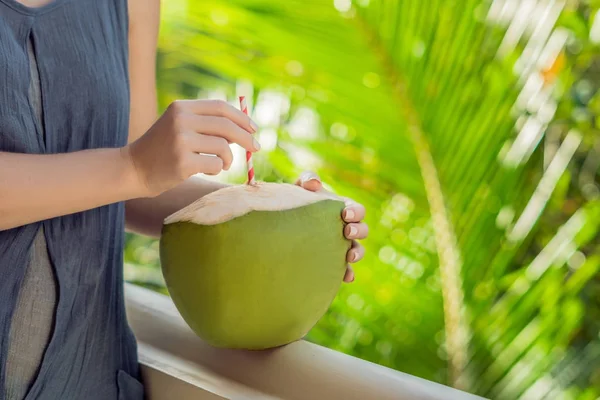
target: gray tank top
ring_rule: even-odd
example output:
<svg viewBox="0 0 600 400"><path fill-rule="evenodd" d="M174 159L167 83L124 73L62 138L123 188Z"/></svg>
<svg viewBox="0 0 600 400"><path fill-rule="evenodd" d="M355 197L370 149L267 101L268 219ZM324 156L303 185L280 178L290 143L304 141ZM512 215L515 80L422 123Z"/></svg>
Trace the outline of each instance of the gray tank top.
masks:
<svg viewBox="0 0 600 400"><path fill-rule="evenodd" d="M111 399L143 399L143 388L140 382L135 340L126 320L123 292L124 203L116 203L94 209L30 224L0 232L0 400ZM59 0L37 9L28 8L15 0L0 0L0 80L5 83L0 88L0 151L43 154L64 153L96 148L121 147L127 143L129 119L129 90L127 56L127 0Z"/></svg>
<svg viewBox="0 0 600 400"><path fill-rule="evenodd" d="M7 360L6 365L6 400L23 400L32 382L36 375L49 339L54 322L54 312L56 301L56 283L50 260L44 235L43 226L39 228L30 251L30 256L23 282L21 286L16 307L12 317ZM40 83L32 41L28 39L28 51L31 79L29 91L29 98L36 116L36 122L42 135L44 136L40 87Z"/></svg>

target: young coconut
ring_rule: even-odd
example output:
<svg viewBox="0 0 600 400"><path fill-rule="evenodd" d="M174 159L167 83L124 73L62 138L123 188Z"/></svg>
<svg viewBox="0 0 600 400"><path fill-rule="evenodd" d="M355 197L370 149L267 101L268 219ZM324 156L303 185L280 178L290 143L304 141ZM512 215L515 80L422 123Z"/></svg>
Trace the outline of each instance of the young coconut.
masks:
<svg viewBox="0 0 600 400"><path fill-rule="evenodd" d="M346 268L345 256L351 244L343 235L344 224L340 215L345 203L332 195L312 192L290 184L260 183L256 185L232 186L209 194L165 219L160 244L160 254L163 272L171 297L184 319L199 336L213 346L230 348L261 349L276 347L301 339L321 318L333 300L341 284Z"/></svg>

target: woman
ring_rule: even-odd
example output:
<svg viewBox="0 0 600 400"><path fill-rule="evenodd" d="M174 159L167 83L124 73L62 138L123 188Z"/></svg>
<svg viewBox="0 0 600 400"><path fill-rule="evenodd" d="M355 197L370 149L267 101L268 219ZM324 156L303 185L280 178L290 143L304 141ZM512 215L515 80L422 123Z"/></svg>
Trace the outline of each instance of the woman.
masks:
<svg viewBox="0 0 600 400"><path fill-rule="evenodd" d="M122 275L124 228L158 238L163 218L200 197L224 186L192 176L200 173L214 175L231 166L232 156L228 141L254 152L261 148L251 135L258 126L236 108L219 101L177 101L160 118L156 115L155 61L160 0L0 0L0 328L0 400L43 399L141 399L143 391L139 378L135 340L127 324L123 303ZM351 239L365 238L364 207L350 202L342 215L348 223L344 234ZM306 172L297 182L308 190L322 190L317 176ZM347 255L348 263L362 259L364 249L355 242ZM344 279L347 283L355 279L349 267Z"/></svg>

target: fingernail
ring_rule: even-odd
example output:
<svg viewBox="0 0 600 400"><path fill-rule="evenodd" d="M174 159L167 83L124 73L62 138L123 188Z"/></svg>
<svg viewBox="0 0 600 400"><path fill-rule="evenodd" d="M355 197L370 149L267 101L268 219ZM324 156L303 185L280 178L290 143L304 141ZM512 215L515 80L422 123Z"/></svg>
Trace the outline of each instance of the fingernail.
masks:
<svg viewBox="0 0 600 400"><path fill-rule="evenodd" d="M250 125L253 132L253 133L258 131L258 127L256 123L254 121L250 120Z"/></svg>
<svg viewBox="0 0 600 400"><path fill-rule="evenodd" d="M253 139L253 143L254 147L256 150L257 151L261 149L261 146L259 142L254 138Z"/></svg>
<svg viewBox="0 0 600 400"><path fill-rule="evenodd" d="M306 172L308 173L304 173L301 180L304 182L315 181L321 183L321 181L319 177L315 174L311 172Z"/></svg>
<svg viewBox="0 0 600 400"><path fill-rule="evenodd" d="M358 258L358 253L355 251L353 251L351 257L351 262L355 262Z"/></svg>
<svg viewBox="0 0 600 400"><path fill-rule="evenodd" d="M356 227L352 225L350 225L350 228L349 237L355 237L358 231Z"/></svg>
<svg viewBox="0 0 600 400"><path fill-rule="evenodd" d="M355 278L355 276L353 276L350 282L354 282Z"/></svg>
<svg viewBox="0 0 600 400"><path fill-rule="evenodd" d="M344 219L347 221L351 221L355 216L355 212L351 209L346 209Z"/></svg>

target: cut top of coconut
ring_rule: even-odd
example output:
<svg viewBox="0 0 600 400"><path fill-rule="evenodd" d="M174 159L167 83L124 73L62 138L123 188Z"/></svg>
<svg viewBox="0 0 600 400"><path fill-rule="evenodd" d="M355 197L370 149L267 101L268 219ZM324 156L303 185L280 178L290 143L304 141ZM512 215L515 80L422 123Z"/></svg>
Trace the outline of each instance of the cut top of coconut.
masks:
<svg viewBox="0 0 600 400"><path fill-rule="evenodd" d="M312 192L296 185L271 183L258 183L254 185L244 185L232 186L218 190L202 197L186 207L169 216L164 220L164 224L169 224L186 221L202 225L213 225L225 222L244 215L252 211L282 211L301 207L325 200L342 200L338 197L328 192Z"/></svg>

